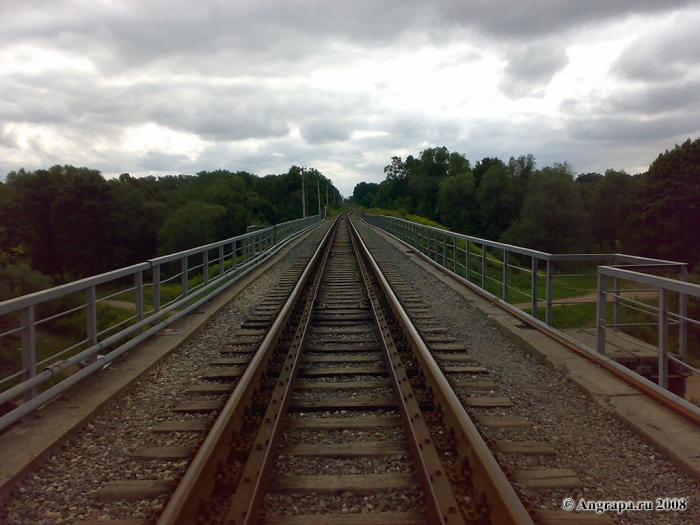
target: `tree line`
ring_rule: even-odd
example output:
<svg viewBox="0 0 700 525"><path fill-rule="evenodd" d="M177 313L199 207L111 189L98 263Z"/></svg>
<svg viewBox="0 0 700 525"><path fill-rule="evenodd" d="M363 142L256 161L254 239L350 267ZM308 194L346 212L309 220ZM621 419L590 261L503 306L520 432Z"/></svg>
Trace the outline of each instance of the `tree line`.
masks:
<svg viewBox="0 0 700 525"><path fill-rule="evenodd" d="M50 168L33 171L20 170L9 173L4 184L0 181L0 301L58 284L141 262L159 255L176 252L242 234L250 224L270 225L302 217L302 178L306 181L307 215L319 214L317 188L320 184L322 195L321 209L325 207L327 189L330 207L339 207L338 190L318 170L292 166L286 174L261 177L242 171L232 172L225 170L203 171L193 175L133 177L125 173L114 179L106 179L98 170L57 165Z"/></svg>
<svg viewBox="0 0 700 525"><path fill-rule="evenodd" d="M457 232L554 253L622 251L643 256L687 262L693 267L700 262L700 240L697 236L700 226L700 139L689 140L660 155L651 164L647 172L635 175L611 169L603 173L576 174L566 161L538 169L533 155L511 157L508 162L487 157L472 165L465 155L440 147L426 149L416 157L393 157L384 170L386 177L380 184L361 182L355 186L351 200L363 206L388 209L422 216L439 222Z"/></svg>

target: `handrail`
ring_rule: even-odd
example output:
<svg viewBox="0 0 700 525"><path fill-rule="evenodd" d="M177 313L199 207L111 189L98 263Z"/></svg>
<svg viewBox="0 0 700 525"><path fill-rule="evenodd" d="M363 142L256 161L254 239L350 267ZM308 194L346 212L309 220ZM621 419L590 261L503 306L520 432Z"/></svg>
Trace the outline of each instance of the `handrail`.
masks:
<svg viewBox="0 0 700 525"><path fill-rule="evenodd" d="M0 431L62 392L80 379L101 368L126 351L229 287L294 239L322 222L321 214L283 223L260 230L148 261L6 301L0 303L0 316L4 315L15 326L0 335L0 339L21 332L22 368L0 379L0 387L6 387L0 394L0 404L24 396L24 403L0 418ZM81 343L70 346L76 353L63 360L51 363L41 373L37 369L37 345L36 326L48 319L71 316L76 309L72 307L43 319L36 319L36 307L81 291L86 299L77 310L84 311L86 327ZM98 330L99 322L98 300L96 286L119 281L125 278L133 278L133 284L110 297L127 293L133 294L135 314L120 324L130 324L102 340L105 330ZM85 365L83 369L38 396L37 387L75 364ZM172 278L176 284L179 278L181 294L164 308L160 303L161 285ZM161 280L162 266L180 261L180 272L168 279ZM144 304L144 292L145 288L153 288L152 308L147 309ZM189 281L193 278L201 278L202 282L189 289ZM193 267L189 268L189 257L202 256ZM6 384L16 380L20 374L24 380L12 387ZM212 276L212 265L219 266L219 274ZM152 283L143 283L146 274L151 274ZM212 250L218 250L218 257L208 259ZM60 349L53 355L64 355L67 349ZM52 359L44 357L41 362L46 363ZM109 352L104 356L98 356L98 352ZM226 269L226 262L232 267Z"/></svg>
<svg viewBox="0 0 700 525"><path fill-rule="evenodd" d="M622 326L620 310L625 304L620 283L623 280L659 288L658 324L659 338L658 348L659 356L658 385L668 388L668 362L672 361L693 373L699 372L687 364L687 324L697 322L687 316L688 296L700 298L700 286L687 282L688 267L686 263L617 253L609 254L553 254L461 234L389 216L365 214L364 221L383 230L414 249L421 256L467 282L494 301L512 308L519 308L509 302L509 293L522 294L530 299L530 314L519 309L519 314L538 325L542 324L537 318L538 303L544 302L546 306L544 327L563 335L553 327L553 299L554 277L570 277L564 274L554 274L554 263L603 263L591 277L597 275L597 318L597 354L605 354L606 340L605 333L611 329L606 326L607 296L613 296L613 327ZM679 360L669 354L669 325L678 326ZM511 286L512 270L522 273L530 273L529 295L525 287L515 288ZM531 270L524 268L527 264L512 265L509 261L510 253L531 258ZM669 292L678 293L678 313L670 312L668 303ZM545 278L545 298L538 297L538 282ZM652 273L677 273L677 280ZM608 291L607 278L612 278L614 283L612 290ZM499 259L487 251L500 250ZM540 268L546 265L546 272L542 276ZM476 274L477 282L472 278Z"/></svg>

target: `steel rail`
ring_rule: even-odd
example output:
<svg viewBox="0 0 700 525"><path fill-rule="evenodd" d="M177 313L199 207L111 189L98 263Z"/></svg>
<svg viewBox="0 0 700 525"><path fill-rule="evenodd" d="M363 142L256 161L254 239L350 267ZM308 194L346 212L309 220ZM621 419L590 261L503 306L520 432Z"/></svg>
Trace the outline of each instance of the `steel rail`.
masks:
<svg viewBox="0 0 700 525"><path fill-rule="evenodd" d="M223 462L230 452L230 442L226 437L232 435L240 421L239 412L251 403L254 386L258 384L266 364L270 359L275 346L285 327L300 295L303 287L319 258L323 248L331 233L331 227L322 240L293 290L249 364L196 455L190 464L181 481L157 522L158 525L190 524L195 523L200 501L208 499L215 484L215 473L219 462Z"/></svg>
<svg viewBox="0 0 700 525"><path fill-rule="evenodd" d="M367 293L374 319L379 332L387 367L404 428L415 465L417 475L423 491L430 524L453 525L465 524L464 518L459 510L459 506L435 448L431 443L431 436L408 378L394 341L387 321L365 262L356 229L350 227L351 239Z"/></svg>
<svg viewBox="0 0 700 525"><path fill-rule="evenodd" d="M478 295L506 311L530 327L539 331L567 348L588 359L639 390L644 394L667 407L696 425L700 425L700 414L697 407L680 397L663 388L608 357L600 354L580 342L528 315L506 302L494 296L458 275L444 268L409 244L384 231L422 259L433 266L441 272L462 284ZM363 220L368 227L378 229L370 224Z"/></svg>
<svg viewBox="0 0 700 525"><path fill-rule="evenodd" d="M491 521L500 525L534 525L533 521L462 405L405 311L361 237L359 241L370 265L373 269L397 319L402 327L408 342L421 365L427 381L431 384L436 402L442 409L444 423L454 430L459 452L468 458L472 474L472 481L476 488L485 494L489 505Z"/></svg>
<svg viewBox="0 0 700 525"><path fill-rule="evenodd" d="M338 217L329 231L330 237L325 238L319 249L323 248L323 255L318 265L314 264L315 272L309 293L305 300L304 309L287 354L284 365L267 408L237 489L231 501L226 516L220 523L229 524L253 525L258 521L263 499L268 487L277 449L282 433L301 361L302 351L305 346L317 296L338 224Z"/></svg>

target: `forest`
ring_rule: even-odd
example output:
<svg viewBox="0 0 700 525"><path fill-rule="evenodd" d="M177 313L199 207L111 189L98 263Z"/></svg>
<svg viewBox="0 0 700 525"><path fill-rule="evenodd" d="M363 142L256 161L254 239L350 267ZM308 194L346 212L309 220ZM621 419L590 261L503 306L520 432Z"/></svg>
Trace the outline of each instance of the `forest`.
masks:
<svg viewBox="0 0 700 525"><path fill-rule="evenodd" d="M567 162L539 168L533 155L512 157L506 162L497 158L485 158L472 165L465 155L440 147L426 149L416 157L393 157L384 170L386 177L380 184L361 182L355 186L351 201L365 207L392 210L404 215L413 214L436 221L456 232L554 253L620 252L684 262L695 268L700 262L700 139L689 140L662 153L651 164L647 172L634 175L610 169L605 172L576 174Z"/></svg>
<svg viewBox="0 0 700 525"><path fill-rule="evenodd" d="M47 169L28 171L22 169L9 173L4 184L0 181L0 301L133 264L161 255L175 252L243 234L249 225L270 225L302 217L302 178L306 183L307 215L319 214L317 188L321 188L321 208L325 207L327 190L329 206L341 206L338 190L317 169L292 166L286 174L261 177L245 172L219 170L188 175L133 177L126 173L108 180L98 170L57 165Z"/></svg>

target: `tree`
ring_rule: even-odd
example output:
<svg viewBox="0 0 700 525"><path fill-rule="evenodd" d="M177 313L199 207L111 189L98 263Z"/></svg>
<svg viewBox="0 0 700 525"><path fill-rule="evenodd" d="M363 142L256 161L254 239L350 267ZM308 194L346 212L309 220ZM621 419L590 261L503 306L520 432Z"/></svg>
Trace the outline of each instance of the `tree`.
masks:
<svg viewBox="0 0 700 525"><path fill-rule="evenodd" d="M29 229L26 223L23 219L22 212L19 202L15 199L6 185L0 182L0 263L4 260L16 261L21 253L21 245L23 241L28 235Z"/></svg>
<svg viewBox="0 0 700 525"><path fill-rule="evenodd" d="M217 233L221 228L222 223L226 220L227 210L224 206L209 204L199 201L192 201L184 205L171 214L165 222L159 234L161 249L162 254L174 253L217 241Z"/></svg>
<svg viewBox="0 0 700 525"><path fill-rule="evenodd" d="M476 162L473 172L475 178L475 182L478 188L481 184L482 178L485 173L494 165L499 164L504 164L501 160L495 157L492 158L486 157L481 160Z"/></svg>
<svg viewBox="0 0 700 525"><path fill-rule="evenodd" d="M574 183L572 169L567 163L544 168L535 172L532 177L528 194L525 199L519 220L512 225L502 236L501 241L553 253L563 253L581 249L585 243L585 217L580 196Z"/></svg>
<svg viewBox="0 0 700 525"><path fill-rule="evenodd" d="M412 202L412 212L433 220L437 220L437 209L439 186L441 180L448 176L450 167L449 163L450 153L444 146L439 148L430 148L422 151L418 160L410 169L408 177L408 188Z"/></svg>
<svg viewBox="0 0 700 525"><path fill-rule="evenodd" d="M632 177L623 171L607 170L604 176L595 184L593 192L590 198L590 214L589 219L590 229L594 239L602 246L607 246L611 251L615 250L617 241L621 239L622 232L629 214L631 197Z"/></svg>
<svg viewBox="0 0 700 525"><path fill-rule="evenodd" d="M439 187L440 191L438 205L438 210L441 223L454 230L466 233L474 233L475 220L474 216L476 191L473 174L471 172L467 172L448 177L442 180Z"/></svg>
<svg viewBox="0 0 700 525"><path fill-rule="evenodd" d="M359 182L354 188L352 197L352 201L362 206L370 208L374 206L374 199L380 186L376 183Z"/></svg>
<svg viewBox="0 0 700 525"><path fill-rule="evenodd" d="M67 182L61 189L52 205L50 218L54 233L55 247L54 257L58 260L61 268L69 277L76 278L97 274L120 267L119 261L115 261L113 256L115 247L114 238L115 229L113 223L115 208L110 188L98 171L66 166L65 173Z"/></svg>
<svg viewBox="0 0 700 525"><path fill-rule="evenodd" d="M700 244L697 233L700 228L700 138L693 141L689 140L662 154L650 165L648 173L642 177L641 185L631 205L630 215L627 225L628 237L625 243L632 251L641 255L686 262L694 265L700 263Z"/></svg>
<svg viewBox="0 0 700 525"><path fill-rule="evenodd" d="M479 234L488 239L496 240L512 223L518 216L520 208L519 203L518 190L515 179L511 177L508 167L501 161L495 158L496 162L490 162L490 167L482 176L481 183L476 192L476 200L478 204L478 212Z"/></svg>
<svg viewBox="0 0 700 525"><path fill-rule="evenodd" d="M388 180L401 180L405 179L408 175L408 171L406 166L401 157L397 156L392 156L390 164L384 167L384 172Z"/></svg>
<svg viewBox="0 0 700 525"><path fill-rule="evenodd" d="M66 180L63 166L54 166L48 170L38 170L34 172L28 172L23 169L9 173L7 177L7 186L21 209L22 216L29 233L22 243L30 261L30 266L44 274L53 275L59 275L64 271L56 257L54 231L51 216L53 204Z"/></svg>

